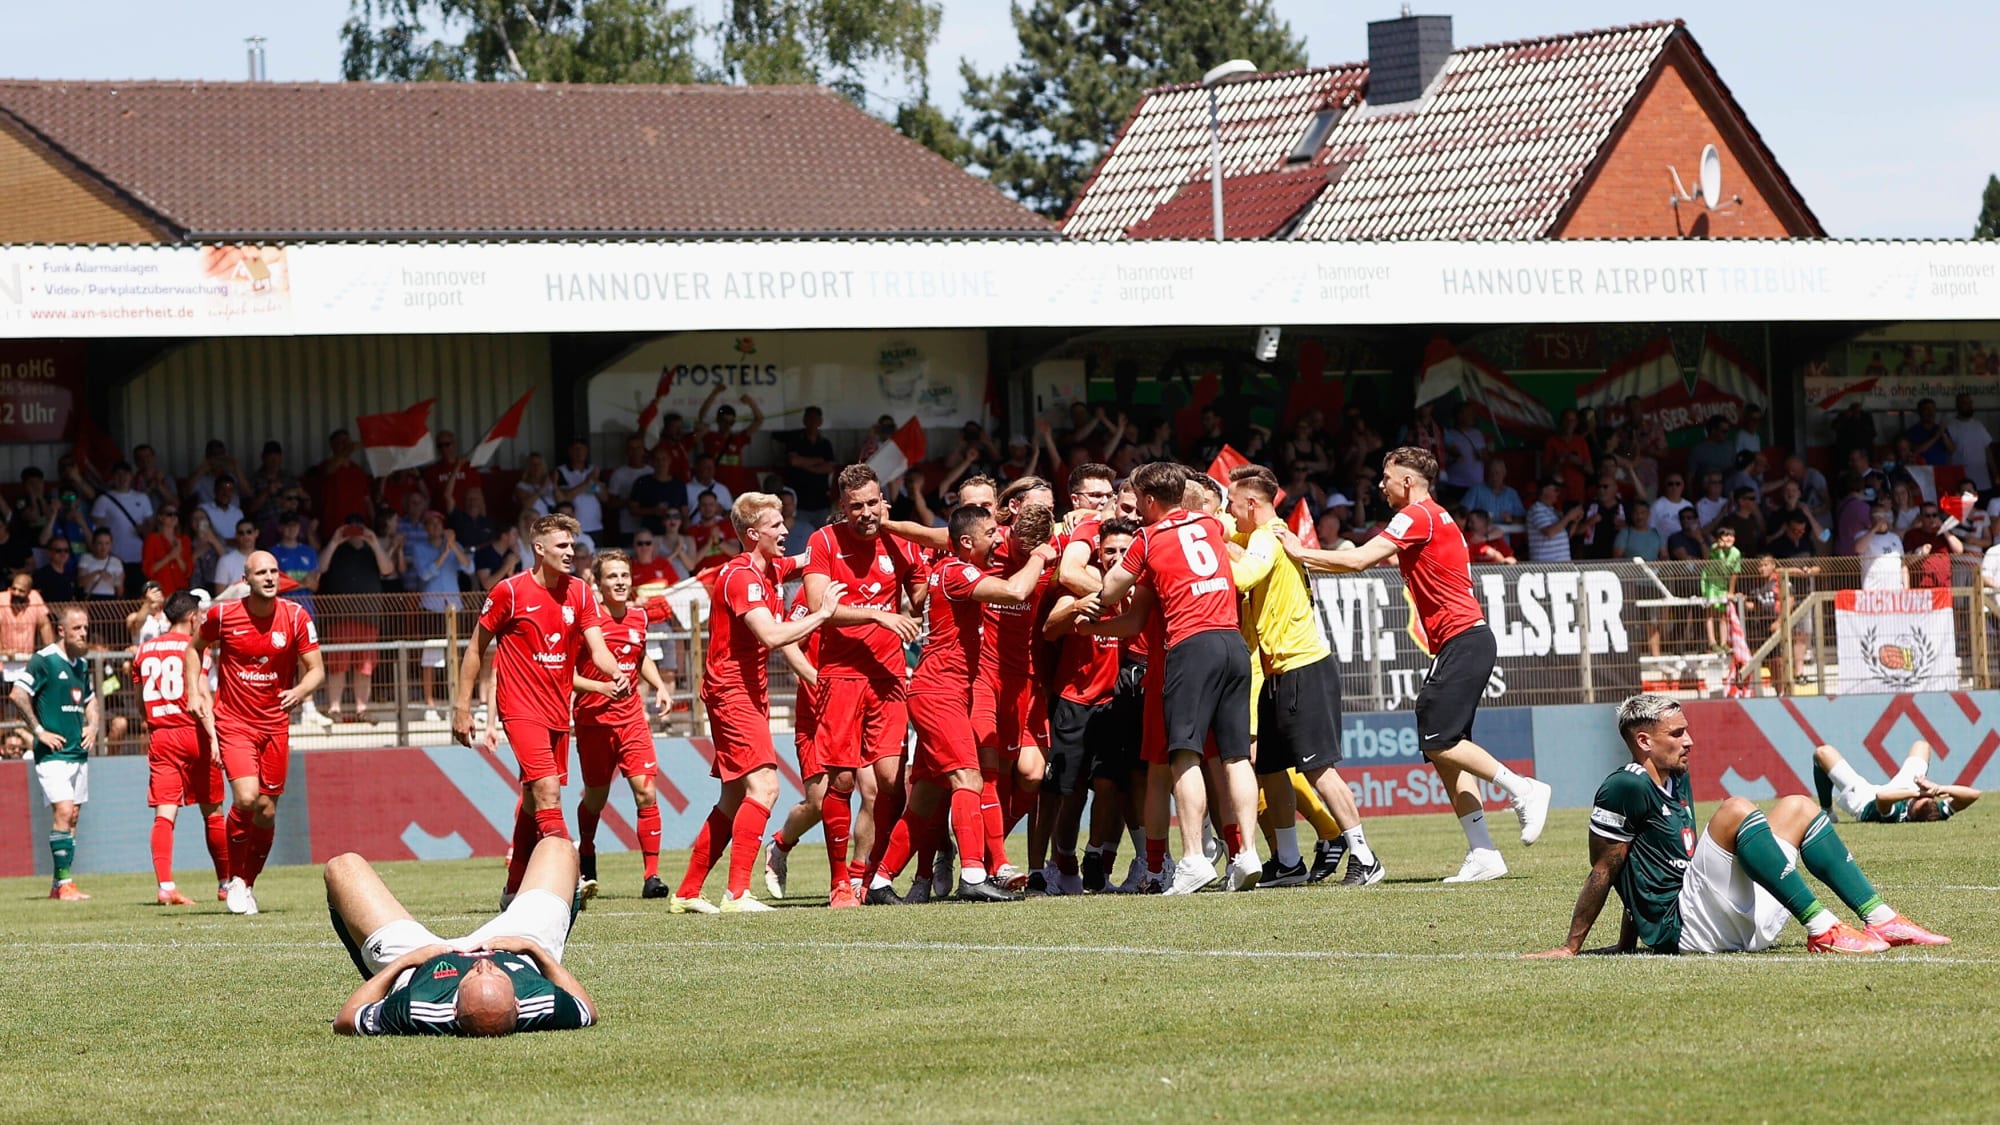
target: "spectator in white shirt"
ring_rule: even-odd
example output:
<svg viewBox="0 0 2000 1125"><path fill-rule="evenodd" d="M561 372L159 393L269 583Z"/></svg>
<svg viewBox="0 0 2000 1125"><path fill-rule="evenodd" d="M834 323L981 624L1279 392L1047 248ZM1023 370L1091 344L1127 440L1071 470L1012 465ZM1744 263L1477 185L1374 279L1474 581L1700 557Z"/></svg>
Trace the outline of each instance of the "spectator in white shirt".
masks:
<svg viewBox="0 0 2000 1125"><path fill-rule="evenodd" d="M1992 467L1993 439L1985 424L1975 417L1972 395L1960 394L1956 398L1957 413L1944 425L1952 446L1952 463L1963 467L1967 478L1972 480L1982 491L1992 488L1994 476Z"/></svg>
<svg viewBox="0 0 2000 1125"><path fill-rule="evenodd" d="M1685 478L1684 473L1669 471L1661 483L1661 495L1651 502L1651 525L1657 529L1679 529L1679 511L1694 506L1692 501L1686 498Z"/></svg>
<svg viewBox="0 0 2000 1125"><path fill-rule="evenodd" d="M226 474L215 476L212 480L212 497L198 505L209 518L210 526L220 534L225 529L235 528L244 518L235 478Z"/></svg>
<svg viewBox="0 0 2000 1125"><path fill-rule="evenodd" d="M130 464L121 460L113 466L109 488L99 495L91 510L92 523L97 528L109 530L112 537L112 553L125 563L136 566L142 564L145 527L154 515L153 503L147 495L133 488L133 471Z"/></svg>
<svg viewBox="0 0 2000 1125"><path fill-rule="evenodd" d="M605 481L606 488L605 503L618 512L618 529L624 541L629 541L641 528L640 520L630 509L631 486L640 478L648 475L651 471L643 436L635 434L627 438L624 449L625 463L612 470Z"/></svg>
<svg viewBox="0 0 2000 1125"><path fill-rule="evenodd" d="M1695 503L1700 525L1705 528L1711 527L1715 521L1731 509L1732 503L1729 494L1725 491L1723 475L1719 472L1708 472L1701 479L1702 491Z"/></svg>
<svg viewBox="0 0 2000 1125"><path fill-rule="evenodd" d="M112 551L113 537L111 530L100 528L93 534L90 552L78 560L77 586L80 593L87 599L114 600L125 597L125 563Z"/></svg>
<svg viewBox="0 0 2000 1125"><path fill-rule="evenodd" d="M218 591L227 588L244 579L247 566L247 555L257 550L258 532L256 524L244 518L235 525L236 533L230 543L230 547L217 560L214 575L214 590Z"/></svg>
<svg viewBox="0 0 2000 1125"><path fill-rule="evenodd" d="M1892 514L1888 506L1878 504L1871 511L1871 526L1856 538L1854 554L1863 559L1862 588L1867 589L1903 589L1908 585L1902 557L1904 550L1903 539L1892 530Z"/></svg>

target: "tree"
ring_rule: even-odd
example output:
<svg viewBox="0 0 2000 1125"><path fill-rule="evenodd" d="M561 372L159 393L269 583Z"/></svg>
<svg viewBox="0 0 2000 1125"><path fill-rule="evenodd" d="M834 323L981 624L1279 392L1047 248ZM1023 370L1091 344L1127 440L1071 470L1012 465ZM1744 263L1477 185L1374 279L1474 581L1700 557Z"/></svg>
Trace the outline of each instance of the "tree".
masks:
<svg viewBox="0 0 2000 1125"><path fill-rule="evenodd" d="M2000 239L2000 175L1990 175L1983 194L1981 212L1973 235L1974 239Z"/></svg>
<svg viewBox="0 0 2000 1125"><path fill-rule="evenodd" d="M1000 187L1022 203L1054 219L1065 213L1147 88L1197 80L1212 66L1232 58L1251 58L1266 72L1305 66L1305 45L1273 11L1272 0L1027 0L1013 0L1012 15L1023 58L997 74L984 77L962 62L966 104L973 116L969 130L971 159Z"/></svg>

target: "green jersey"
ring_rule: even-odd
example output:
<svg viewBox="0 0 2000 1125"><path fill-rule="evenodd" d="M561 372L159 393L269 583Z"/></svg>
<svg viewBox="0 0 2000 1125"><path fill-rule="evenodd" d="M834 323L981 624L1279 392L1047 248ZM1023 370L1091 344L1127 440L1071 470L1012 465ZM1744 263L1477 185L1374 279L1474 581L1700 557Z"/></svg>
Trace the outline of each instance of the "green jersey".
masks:
<svg viewBox="0 0 2000 1125"><path fill-rule="evenodd" d="M51 644L36 652L28 663L20 681L32 697L34 713L40 726L63 736L64 744L61 749L52 749L38 741L32 745L37 761L84 761L87 755L82 743L88 707L95 694L86 659L70 660L60 644Z"/></svg>
<svg viewBox="0 0 2000 1125"><path fill-rule="evenodd" d="M456 995L461 977L479 956L449 953L439 955L418 966L383 1000L362 1009L355 1023L361 1035L460 1035L456 1019ZM518 1032L580 1029L593 1023L589 1009L575 997L554 985L528 957L512 953L497 953L491 955L512 980L518 1007Z"/></svg>
<svg viewBox="0 0 2000 1125"><path fill-rule="evenodd" d="M1728 548L1715 548L1701 569L1700 582L1702 597L1711 602L1718 602L1728 596L1730 580L1740 572L1742 558L1741 549L1733 546Z"/></svg>
<svg viewBox="0 0 2000 1125"><path fill-rule="evenodd" d="M1685 773L1670 776L1665 787L1655 784L1642 765L1630 763L1608 776L1596 793L1590 818L1590 831L1601 838L1628 844L1627 860L1616 877L1615 889L1627 912L1634 918L1641 942L1659 952L1677 952L1681 928L1678 900L1688 864L1695 852L1698 831L1691 807L1691 786Z"/></svg>

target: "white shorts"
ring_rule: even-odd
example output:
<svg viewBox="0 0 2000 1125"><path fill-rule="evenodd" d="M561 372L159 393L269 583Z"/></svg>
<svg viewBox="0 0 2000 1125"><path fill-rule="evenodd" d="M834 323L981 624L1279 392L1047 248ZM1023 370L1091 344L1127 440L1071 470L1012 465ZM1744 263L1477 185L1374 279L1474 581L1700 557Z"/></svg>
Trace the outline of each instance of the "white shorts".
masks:
<svg viewBox="0 0 2000 1125"><path fill-rule="evenodd" d="M562 959L571 920L570 903L545 890L529 890L520 893L506 911L466 936L484 942L500 937L525 937L538 943L559 963ZM371 976L396 959L420 947L445 941L427 927L413 919L404 918L386 924L361 942L361 951Z"/></svg>
<svg viewBox="0 0 2000 1125"><path fill-rule="evenodd" d="M59 802L72 802L79 805L87 803L88 761L38 760L35 764L35 771L42 791L44 806L50 806Z"/></svg>
<svg viewBox="0 0 2000 1125"><path fill-rule="evenodd" d="M1753 952L1770 948L1792 916L1774 896L1754 882L1733 856L1704 831L1688 866L1677 902L1682 924L1680 950L1684 953ZM1776 841L1788 860L1786 871L1797 868L1798 851L1786 841Z"/></svg>
<svg viewBox="0 0 2000 1125"><path fill-rule="evenodd" d="M1907 790L1913 788L1914 779L1927 775L1928 760L1912 757L1905 759L1897 773L1882 787L1867 783L1848 763L1843 763L1829 774L1836 785L1834 797L1836 805L1850 819L1858 820L1865 816L1874 804L1879 793L1884 790Z"/></svg>

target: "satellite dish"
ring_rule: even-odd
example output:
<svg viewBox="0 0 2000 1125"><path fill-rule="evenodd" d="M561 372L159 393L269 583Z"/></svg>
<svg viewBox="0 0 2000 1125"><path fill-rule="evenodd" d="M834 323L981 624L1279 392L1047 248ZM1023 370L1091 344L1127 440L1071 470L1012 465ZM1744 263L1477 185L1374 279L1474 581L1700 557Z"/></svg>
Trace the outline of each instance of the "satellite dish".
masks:
<svg viewBox="0 0 2000 1125"><path fill-rule="evenodd" d="M1715 209L1721 201L1721 185L1722 163L1716 147L1712 144L1704 145L1700 159L1699 184L1698 190L1705 206L1711 210Z"/></svg>

